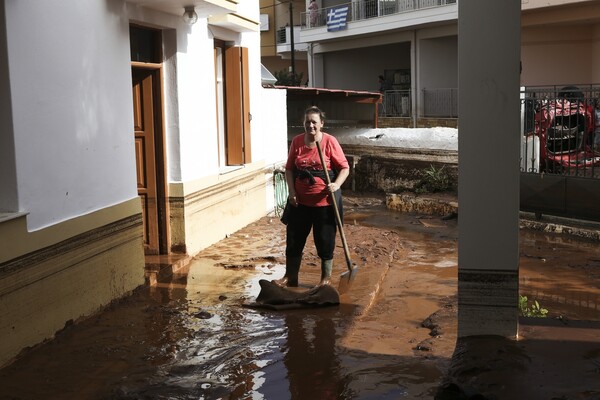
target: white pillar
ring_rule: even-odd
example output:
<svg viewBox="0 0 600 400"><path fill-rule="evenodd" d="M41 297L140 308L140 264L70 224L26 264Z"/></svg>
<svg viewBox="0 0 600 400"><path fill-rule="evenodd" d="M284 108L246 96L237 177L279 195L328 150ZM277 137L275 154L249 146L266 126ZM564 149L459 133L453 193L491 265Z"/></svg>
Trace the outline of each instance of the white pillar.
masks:
<svg viewBox="0 0 600 400"><path fill-rule="evenodd" d="M460 0L459 5L459 207L459 274L458 293L459 310L458 337L487 334L515 337L518 327L519 196L519 156L520 130L519 107L520 13L520 0Z"/></svg>

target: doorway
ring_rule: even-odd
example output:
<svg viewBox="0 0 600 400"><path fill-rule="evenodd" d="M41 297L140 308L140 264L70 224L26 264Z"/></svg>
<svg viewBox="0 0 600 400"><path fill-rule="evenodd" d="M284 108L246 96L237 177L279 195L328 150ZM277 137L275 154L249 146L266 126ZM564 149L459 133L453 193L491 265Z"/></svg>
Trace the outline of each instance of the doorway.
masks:
<svg viewBox="0 0 600 400"><path fill-rule="evenodd" d="M132 90L135 148L137 188L141 203L143 226L143 243L145 255L168 254L170 248L169 241L165 146L165 140L163 132L161 84L162 80L162 70L160 46L161 40L160 31L137 26L130 26L130 32L132 64Z"/></svg>

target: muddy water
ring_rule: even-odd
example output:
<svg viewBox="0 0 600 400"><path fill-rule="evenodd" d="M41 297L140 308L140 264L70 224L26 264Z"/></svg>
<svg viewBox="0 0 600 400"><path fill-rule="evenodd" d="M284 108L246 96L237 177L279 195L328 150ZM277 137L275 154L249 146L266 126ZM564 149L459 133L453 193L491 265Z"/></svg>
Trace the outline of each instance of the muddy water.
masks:
<svg viewBox="0 0 600 400"><path fill-rule="evenodd" d="M360 305L346 303L330 308L276 312L241 307L258 295L258 280L278 278L283 274L283 228L277 221L262 220L203 252L184 270L153 288L144 287L95 316L65 328L52 341L25 352L17 361L0 371L0 399L365 399L432 398L450 362L456 340L457 221L386 213L380 200L356 199L346 207L347 234L355 257L362 263L361 274L368 274L383 263L387 269L370 301ZM522 235L521 280L529 296L564 318L597 318L596 296L600 255L594 244L531 232ZM300 277L308 285L319 278L315 255L309 249Z"/></svg>
<svg viewBox="0 0 600 400"><path fill-rule="evenodd" d="M525 231L521 234L520 281L520 292L530 300L537 300L542 307L548 309L550 317L597 321L600 320L600 247L596 241L580 239L575 239L566 235L547 234L536 232Z"/></svg>

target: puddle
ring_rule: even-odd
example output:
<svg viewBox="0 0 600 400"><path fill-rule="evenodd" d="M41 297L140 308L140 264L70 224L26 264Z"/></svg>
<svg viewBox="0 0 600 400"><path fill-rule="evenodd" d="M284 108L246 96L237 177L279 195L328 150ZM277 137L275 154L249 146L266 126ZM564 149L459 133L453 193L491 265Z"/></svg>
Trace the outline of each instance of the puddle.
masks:
<svg viewBox="0 0 600 400"><path fill-rule="evenodd" d="M171 280L150 288L143 288L97 315L66 328L52 341L24 353L18 361L0 371L0 399L296 399L365 399L432 398L449 366L456 342L456 294L458 221L416 217L386 211L382 203L374 202L345 207L346 222L352 233L353 252L364 264L359 273L366 274L375 263L387 263L389 268L367 312L358 313L355 306L346 303L332 308L278 312L245 308L240 305L255 298L259 290L258 279L275 279L283 275L285 260L283 256L284 228L275 218L270 222L265 219L203 252ZM580 240L571 240L537 232L521 232L521 292L565 319L599 320L598 299L600 295L600 245ZM301 274L317 273L319 264L308 250ZM384 231L376 238L369 229L380 229ZM587 356L595 359L600 354L587 351ZM254 243L249 255L247 243ZM390 255L392 244L397 251Z"/></svg>

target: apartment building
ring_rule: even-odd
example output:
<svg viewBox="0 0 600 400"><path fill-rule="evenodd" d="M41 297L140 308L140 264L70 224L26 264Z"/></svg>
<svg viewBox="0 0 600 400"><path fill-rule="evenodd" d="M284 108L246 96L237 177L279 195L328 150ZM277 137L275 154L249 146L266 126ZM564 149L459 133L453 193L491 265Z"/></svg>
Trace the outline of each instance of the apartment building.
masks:
<svg viewBox="0 0 600 400"><path fill-rule="evenodd" d="M381 110L380 115L407 118L406 126L427 126L429 119L456 119L458 115L458 58L458 0L360 0L356 1L332 0L316 0L319 9L315 12L303 11L298 23L300 30L299 41L306 44L307 65L309 86L337 89L375 91L380 91L379 75L384 75L387 107ZM522 0L521 5L521 86L588 84L600 82L600 2L586 0Z"/></svg>

